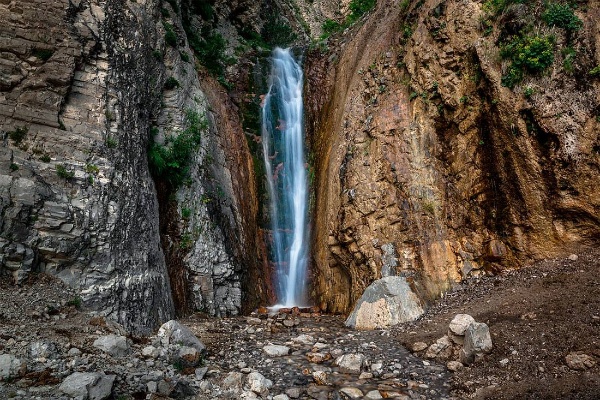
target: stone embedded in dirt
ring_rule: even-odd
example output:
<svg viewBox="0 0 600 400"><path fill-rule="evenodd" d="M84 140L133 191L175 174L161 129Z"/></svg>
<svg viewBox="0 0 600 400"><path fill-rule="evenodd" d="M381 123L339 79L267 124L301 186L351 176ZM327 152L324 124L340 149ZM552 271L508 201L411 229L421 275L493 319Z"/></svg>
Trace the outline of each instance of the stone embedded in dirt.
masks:
<svg viewBox="0 0 600 400"><path fill-rule="evenodd" d="M294 399L296 399L300 397L302 393L302 390L299 388L296 387L292 388L286 389L285 393L291 398Z"/></svg>
<svg viewBox="0 0 600 400"><path fill-rule="evenodd" d="M475 322L475 319L471 315L465 314L457 314L449 324L449 330L452 334L460 336L464 336L466 330L471 323Z"/></svg>
<svg viewBox="0 0 600 400"><path fill-rule="evenodd" d="M447 369L454 372L460 370L458 369L462 369L464 366L461 362L457 361L449 361L446 365Z"/></svg>
<svg viewBox="0 0 600 400"><path fill-rule="evenodd" d="M47 341L37 341L30 344L29 351L29 356L35 359L41 358L50 359L56 357L58 352L58 349L55 343Z"/></svg>
<svg viewBox="0 0 600 400"><path fill-rule="evenodd" d="M582 352L573 352L568 354L565 358L567 364L569 368L576 370L585 370L593 367L597 364L594 358Z"/></svg>
<svg viewBox="0 0 600 400"><path fill-rule="evenodd" d="M263 351L268 355L273 357L277 357L287 355L290 353L290 348L286 346L280 345L268 345L263 347Z"/></svg>
<svg viewBox="0 0 600 400"><path fill-rule="evenodd" d="M0 379L3 380L15 378L25 374L26 370L26 361L9 354L0 354Z"/></svg>
<svg viewBox="0 0 600 400"><path fill-rule="evenodd" d="M280 394L275 396L274 395L273 400L289 400L289 399L288 395L284 394Z"/></svg>
<svg viewBox="0 0 600 400"><path fill-rule="evenodd" d="M255 393L259 394L262 396L266 396L269 390L273 385L272 381L266 378L261 374L257 372L253 372L247 375L247 382L250 390Z"/></svg>
<svg viewBox="0 0 600 400"><path fill-rule="evenodd" d="M369 372L362 372L359 376L359 380L364 380L373 378L373 373Z"/></svg>
<svg viewBox="0 0 600 400"><path fill-rule="evenodd" d="M193 333L190 329L175 320L171 320L162 325L158 331L157 336L160 340L163 346L167 346L170 344L175 344L197 348L196 349L202 353L205 349L204 345Z"/></svg>
<svg viewBox="0 0 600 400"><path fill-rule="evenodd" d="M366 289L361 297L356 304L354 309L346 321L346 325L353 328L361 330L371 330L379 328L384 328L404 322L413 321L423 314L424 311L419 299L412 291L409 285L404 277L394 276L389 276L375 281Z"/></svg>
<svg viewBox="0 0 600 400"><path fill-rule="evenodd" d="M339 367L341 372L353 373L358 374L360 373L365 360L364 355L359 353L352 353L350 354L346 354L339 357L335 360L335 364Z"/></svg>
<svg viewBox="0 0 600 400"><path fill-rule="evenodd" d="M313 379L317 385L328 385L328 374L324 371L314 371L312 374Z"/></svg>
<svg viewBox="0 0 600 400"><path fill-rule="evenodd" d="M472 363L476 357L491 352L493 346L489 330L487 324L474 322L466 329L465 333L464 346L460 353L460 360L462 363L467 365Z"/></svg>
<svg viewBox="0 0 600 400"><path fill-rule="evenodd" d="M247 316L246 321L249 325L260 325L262 324L262 320L259 318L252 317L248 317Z"/></svg>
<svg viewBox="0 0 600 400"><path fill-rule="evenodd" d="M127 342L127 338L123 336L113 335L108 335L100 337L93 342L93 346L115 357L120 357L125 356L128 352L129 348Z"/></svg>
<svg viewBox="0 0 600 400"><path fill-rule="evenodd" d="M346 396L347 398L352 399L359 399L363 397L363 394L361 390L357 388L353 387L345 387L341 389L340 388L340 393Z"/></svg>
<svg viewBox="0 0 600 400"><path fill-rule="evenodd" d="M569 260L572 261L577 261L578 259L579 258L577 254L570 254L568 257Z"/></svg>
<svg viewBox="0 0 600 400"><path fill-rule="evenodd" d="M430 359L437 358L444 360L448 359L452 354L452 342L448 336L444 336L439 339L429 347L425 355L425 357Z"/></svg>
<svg viewBox="0 0 600 400"><path fill-rule="evenodd" d="M419 352L424 350L428 348L428 346L426 343L422 342L417 342L413 343L411 348L413 352Z"/></svg>
<svg viewBox="0 0 600 400"><path fill-rule="evenodd" d="M160 353L159 349L153 346L147 346L142 349L142 356L143 356L147 358L151 358L155 359L159 357Z"/></svg>
<svg viewBox="0 0 600 400"><path fill-rule="evenodd" d="M75 372L64 379L59 388L60 391L73 398L77 398L85 400L103 400L108 398L111 394L116 375L106 375L103 373L89 373Z"/></svg>

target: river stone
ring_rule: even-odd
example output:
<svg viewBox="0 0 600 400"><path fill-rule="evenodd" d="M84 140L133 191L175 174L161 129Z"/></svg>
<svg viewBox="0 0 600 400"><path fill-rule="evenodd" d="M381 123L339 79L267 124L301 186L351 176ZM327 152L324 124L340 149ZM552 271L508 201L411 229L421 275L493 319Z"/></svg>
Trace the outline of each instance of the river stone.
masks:
<svg viewBox="0 0 600 400"><path fill-rule="evenodd" d="M352 353L350 354L346 354L341 356L336 359L335 364L339 367L341 372L353 373L360 374L362 366L365 360L364 354L356 353Z"/></svg>
<svg viewBox="0 0 600 400"><path fill-rule="evenodd" d="M475 357L491 352L492 348L492 342L489 330L487 324L474 322L465 330L464 346L460 354L460 361L464 364L469 364L473 362Z"/></svg>
<svg viewBox="0 0 600 400"><path fill-rule="evenodd" d="M273 382L271 380L267 379L261 374L257 372L253 372L248 375L247 380L249 388L251 391L264 396L268 393L269 389L273 386Z"/></svg>
<svg viewBox="0 0 600 400"><path fill-rule="evenodd" d="M290 350L290 348L286 346L280 345L268 345L263 347L263 349L267 355L274 357L283 356L289 354Z"/></svg>
<svg viewBox="0 0 600 400"><path fill-rule="evenodd" d="M390 276L375 281L367 288L357 303L354 309L346 321L346 326L362 330L371 330L379 328L384 328L404 322L413 321L423 314L424 311L418 298L411 289L405 278L397 276Z"/></svg>
<svg viewBox="0 0 600 400"><path fill-rule="evenodd" d="M113 335L107 335L100 337L93 342L93 346L113 356L117 357L121 357L126 355L128 351L127 339L123 336Z"/></svg>
<svg viewBox="0 0 600 400"><path fill-rule="evenodd" d="M383 399L383 398L378 390L370 390L365 396L366 399L373 400L378 400Z"/></svg>
<svg viewBox="0 0 600 400"><path fill-rule="evenodd" d="M241 390L244 376L241 372L231 372L223 379L221 387L225 390L230 390L237 391Z"/></svg>
<svg viewBox="0 0 600 400"><path fill-rule="evenodd" d="M290 398L285 394L280 394L275 396L274 395L273 400L289 400Z"/></svg>
<svg viewBox="0 0 600 400"><path fill-rule="evenodd" d="M175 320L171 320L162 325L158 331L157 336L163 346L167 346L170 344L176 344L178 345L192 347L196 349L200 352L204 352L205 348L204 344L198 339L190 329Z"/></svg>
<svg viewBox="0 0 600 400"><path fill-rule="evenodd" d="M8 354L2 354L0 357L0 378L1 380L13 378L23 375L26 371L26 361L19 359L12 355Z"/></svg>
<svg viewBox="0 0 600 400"><path fill-rule="evenodd" d="M111 394L116 375L106 375L103 373L88 373L76 372L66 377L58 389L70 397L86 400L103 400L109 398Z"/></svg>

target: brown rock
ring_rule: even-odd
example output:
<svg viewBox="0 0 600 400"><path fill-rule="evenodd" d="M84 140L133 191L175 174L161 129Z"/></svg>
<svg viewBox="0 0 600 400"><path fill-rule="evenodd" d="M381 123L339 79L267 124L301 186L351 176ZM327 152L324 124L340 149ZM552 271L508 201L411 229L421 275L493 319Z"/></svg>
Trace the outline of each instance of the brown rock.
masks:
<svg viewBox="0 0 600 400"><path fill-rule="evenodd" d="M573 352L568 354L565 358L566 363L569 368L576 370L584 370L592 368L597 364L594 358L582 352Z"/></svg>

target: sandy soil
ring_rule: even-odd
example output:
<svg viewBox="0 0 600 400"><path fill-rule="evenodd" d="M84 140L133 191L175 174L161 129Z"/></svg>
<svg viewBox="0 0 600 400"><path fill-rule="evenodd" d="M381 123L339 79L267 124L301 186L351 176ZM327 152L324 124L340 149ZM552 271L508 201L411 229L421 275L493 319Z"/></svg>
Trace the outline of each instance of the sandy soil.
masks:
<svg viewBox="0 0 600 400"><path fill-rule="evenodd" d="M426 314L417 322L394 329L394 333L400 342L410 347L414 342L421 341L430 344L447 332L449 322L458 313L470 314L479 322L484 322L489 325L494 345L494 351L480 362L454 373L451 390L457 398L500 399L600 399L600 250L594 250L580 253L577 260L564 259L546 260L529 267L495 276L465 282L428 310ZM582 371L571 370L566 364L565 356L578 350L595 358L596 367ZM509 361L502 367L501 360Z"/></svg>

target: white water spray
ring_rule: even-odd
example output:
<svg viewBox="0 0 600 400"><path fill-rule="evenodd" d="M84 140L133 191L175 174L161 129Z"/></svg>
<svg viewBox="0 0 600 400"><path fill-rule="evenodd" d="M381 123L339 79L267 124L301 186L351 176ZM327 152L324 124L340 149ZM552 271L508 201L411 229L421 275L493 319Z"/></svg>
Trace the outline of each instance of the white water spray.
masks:
<svg viewBox="0 0 600 400"><path fill-rule="evenodd" d="M303 71L294 59L289 49L276 48L273 52L269 88L262 105L262 142L270 202L270 212L272 235L271 251L273 260L276 265L276 276L275 283L279 305L283 307L303 306L306 301L307 240L307 181L304 151L303 108L302 90L303 84Z"/></svg>

